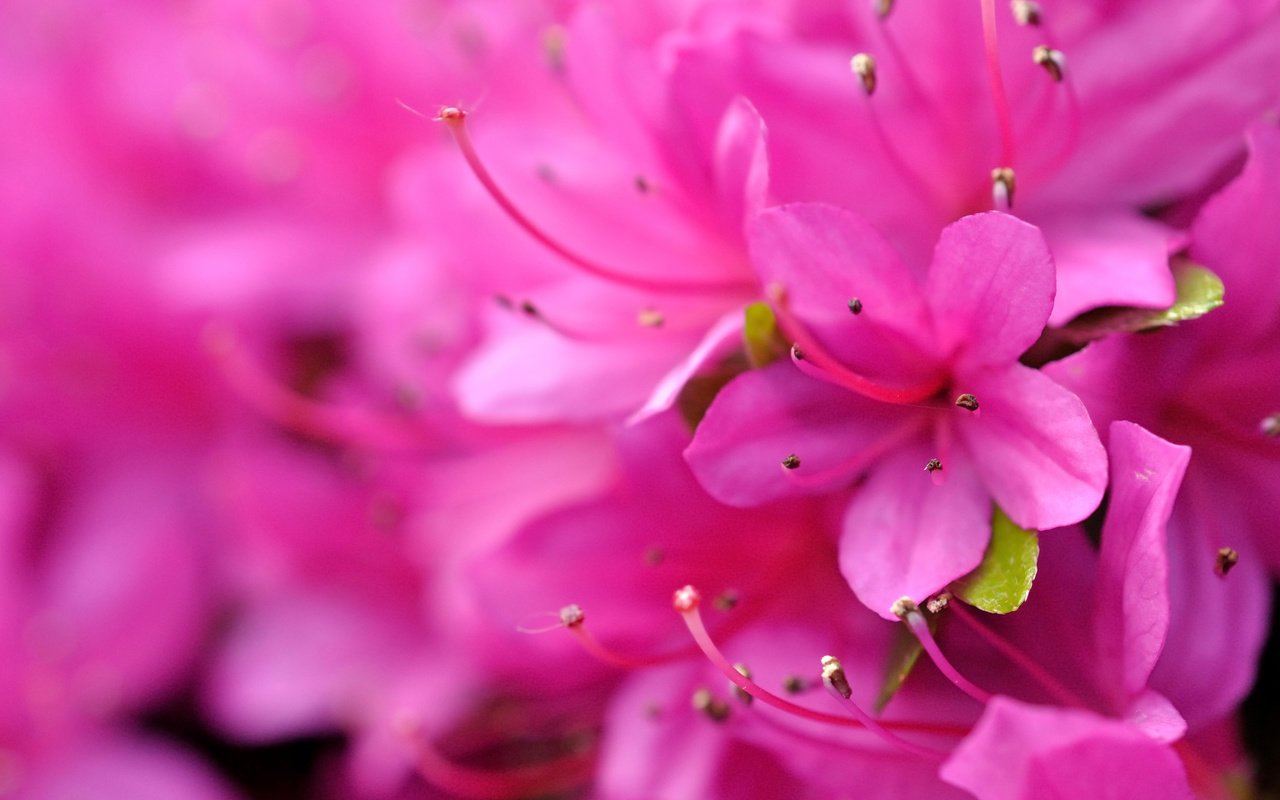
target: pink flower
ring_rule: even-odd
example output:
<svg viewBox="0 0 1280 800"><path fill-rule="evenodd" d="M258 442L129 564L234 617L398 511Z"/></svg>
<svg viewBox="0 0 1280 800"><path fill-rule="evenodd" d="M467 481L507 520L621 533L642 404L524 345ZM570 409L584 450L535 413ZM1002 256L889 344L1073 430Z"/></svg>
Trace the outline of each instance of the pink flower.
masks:
<svg viewBox="0 0 1280 800"><path fill-rule="evenodd" d="M993 500L1024 528L1045 529L1081 520L1098 505L1106 480L1105 454L1081 402L1041 373L1018 364L1017 358L1039 336L1053 303L1053 265L1037 230L1001 213L965 218L944 230L924 284L920 285L890 247L856 216L827 206L797 205L771 210L757 217L751 231L752 253L763 280L783 288L779 307L783 331L799 345L793 360L739 376L717 396L685 454L706 488L722 501L743 505L805 491L839 488L867 476L848 503L842 538L842 570L856 593L870 608L891 619L890 605L901 596L926 597L977 566L989 538Z"/></svg>

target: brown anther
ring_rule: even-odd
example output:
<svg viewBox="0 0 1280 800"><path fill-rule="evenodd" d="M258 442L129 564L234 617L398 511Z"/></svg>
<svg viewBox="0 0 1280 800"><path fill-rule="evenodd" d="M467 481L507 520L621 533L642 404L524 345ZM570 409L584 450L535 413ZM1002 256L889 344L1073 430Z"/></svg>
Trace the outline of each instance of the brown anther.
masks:
<svg viewBox="0 0 1280 800"><path fill-rule="evenodd" d="M559 613L560 622L564 627L571 628L582 624L585 620L585 613L579 605L575 604L570 604L563 607Z"/></svg>
<svg viewBox="0 0 1280 800"><path fill-rule="evenodd" d="M973 412L979 410L979 404L975 396L969 393L965 393L958 396L954 402L954 406Z"/></svg>
<svg viewBox="0 0 1280 800"><path fill-rule="evenodd" d="M741 687L736 684L732 684L733 690L739 701L746 705L750 705L754 699L751 694ZM738 663L733 665L735 670L744 677L749 680L752 678L752 674L746 665Z"/></svg>
<svg viewBox="0 0 1280 800"><path fill-rule="evenodd" d="M665 315L661 312L652 308L646 308L639 311L637 317L638 322L642 327L655 328L662 327L665 323Z"/></svg>
<svg viewBox="0 0 1280 800"><path fill-rule="evenodd" d="M801 464L801 462L797 455L793 453L785 457L781 462L782 467L788 470L796 470Z"/></svg>
<svg viewBox="0 0 1280 800"><path fill-rule="evenodd" d="M912 614L919 614L919 606L910 598L904 596L895 601L891 607L891 613L899 618L904 620Z"/></svg>
<svg viewBox="0 0 1280 800"><path fill-rule="evenodd" d="M637 191L642 194L648 194L652 189L652 184L642 175L636 175L634 179L634 185Z"/></svg>
<svg viewBox="0 0 1280 800"><path fill-rule="evenodd" d="M950 593L945 591L927 601L926 607L930 614L937 614L944 610L949 604L951 597Z"/></svg>
<svg viewBox="0 0 1280 800"><path fill-rule="evenodd" d="M726 702L713 696L709 690L702 688L695 691L691 698L691 704L694 709L704 714L714 722L723 722L730 716L730 707Z"/></svg>
<svg viewBox="0 0 1280 800"><path fill-rule="evenodd" d="M452 122L459 122L465 119L467 115L465 111L457 107L449 106L444 106L439 109L436 119L437 121Z"/></svg>
<svg viewBox="0 0 1280 800"><path fill-rule="evenodd" d="M1239 555L1237 551L1229 547L1223 547L1218 550L1216 555L1214 569L1215 573L1220 576L1226 576L1239 561Z"/></svg>
<svg viewBox="0 0 1280 800"><path fill-rule="evenodd" d="M840 662L835 656L827 655L821 658L823 682L830 688L837 692L845 699L849 699L853 692Z"/></svg>
<svg viewBox="0 0 1280 800"><path fill-rule="evenodd" d="M713 601L713 606L717 611L726 612L733 610L737 606L740 601L738 593L732 589L728 589L715 597Z"/></svg>
<svg viewBox="0 0 1280 800"><path fill-rule="evenodd" d="M799 676L791 675L783 679L782 687L787 694L794 695L802 693L807 687L805 680Z"/></svg>
<svg viewBox="0 0 1280 800"><path fill-rule="evenodd" d="M538 318L541 316L541 312L535 304L528 300L524 300L519 303L518 308L520 312L532 318Z"/></svg>
<svg viewBox="0 0 1280 800"><path fill-rule="evenodd" d="M645 564L651 566L656 566L662 563L665 559L665 553L661 548L655 547L650 547L644 551L643 559Z"/></svg>
<svg viewBox="0 0 1280 800"><path fill-rule="evenodd" d="M1025 26L1039 26L1041 22L1041 9L1038 3L1028 0L1012 0L1011 3L1012 12L1016 22L1020 25Z"/></svg>
<svg viewBox="0 0 1280 800"><path fill-rule="evenodd" d="M1013 208L1014 198L1016 186L1016 177L1014 171L1008 167L998 167L991 171L993 191L993 197L997 208Z"/></svg>
<svg viewBox="0 0 1280 800"><path fill-rule="evenodd" d="M944 469L940 459L934 458L929 460L924 469L927 473L931 473Z"/></svg>
<svg viewBox="0 0 1280 800"><path fill-rule="evenodd" d="M1045 69L1055 82L1062 82L1066 65L1065 56L1062 52L1044 45L1033 48L1033 61Z"/></svg>
<svg viewBox="0 0 1280 800"><path fill-rule="evenodd" d="M1267 416L1261 422L1259 426L1260 432L1264 435L1271 438L1280 438L1280 411Z"/></svg>
<svg viewBox="0 0 1280 800"><path fill-rule="evenodd" d="M791 348L791 355L793 359L798 361L802 361L806 358L803 353L799 347L793 344Z"/></svg>
<svg viewBox="0 0 1280 800"><path fill-rule="evenodd" d="M895 0L874 0L874 5L877 15L882 19L887 18L894 8Z"/></svg>
<svg viewBox="0 0 1280 800"><path fill-rule="evenodd" d="M848 301L848 308L851 313L858 316L863 310L863 304L861 300L855 297Z"/></svg>
<svg viewBox="0 0 1280 800"><path fill-rule="evenodd" d="M686 613L694 610L699 606L701 598L700 594L696 588L691 585L687 585L673 592L673 605L676 611L682 613Z"/></svg>
<svg viewBox="0 0 1280 800"><path fill-rule="evenodd" d="M858 78L867 97L873 95L877 86L876 60L869 53L858 53L851 58L850 65L851 70Z"/></svg>

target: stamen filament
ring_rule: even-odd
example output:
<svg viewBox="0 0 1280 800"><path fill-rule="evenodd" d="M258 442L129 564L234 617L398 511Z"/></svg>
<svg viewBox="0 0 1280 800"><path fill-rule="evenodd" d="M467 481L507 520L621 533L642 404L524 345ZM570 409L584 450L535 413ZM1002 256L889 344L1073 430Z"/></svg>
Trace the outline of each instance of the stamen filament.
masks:
<svg viewBox="0 0 1280 800"><path fill-rule="evenodd" d="M1082 699L1016 646L982 623L959 602L953 602L948 605L949 611L957 617L1003 656L1015 664L1036 681L1059 702L1065 705L1083 708L1090 707Z"/></svg>
<svg viewBox="0 0 1280 800"><path fill-rule="evenodd" d="M459 765L441 755L415 722L405 722L398 725L399 733L412 748L415 755L415 767L422 778L432 785L455 795L476 800L516 800L520 798L565 792L582 786L591 778L592 758L587 754L571 754L538 764L504 769L480 769Z"/></svg>
<svg viewBox="0 0 1280 800"><path fill-rule="evenodd" d="M564 625L578 640L589 654L606 663L624 669L636 669L664 664L696 654L697 650L690 647L668 653L645 656L636 656L619 653L606 646L593 636L587 628L584 621L573 624Z"/></svg>
<svg viewBox="0 0 1280 800"><path fill-rule="evenodd" d="M273 378L245 352L234 332L222 325L212 325L205 331L205 345L220 367L231 388L259 414L294 432L333 444L353 446L391 452L422 451L435 446L429 433L408 420L380 415L369 409L335 407L303 395Z"/></svg>
<svg viewBox="0 0 1280 800"><path fill-rule="evenodd" d="M889 731L852 700L852 693L839 662L831 656L826 656L822 659L823 669L823 681L830 694L856 719L870 731L897 748L929 760L940 760L945 758L948 753L912 743Z"/></svg>
<svg viewBox="0 0 1280 800"><path fill-rule="evenodd" d="M982 22L988 75L992 90L997 123L1000 135L1000 165L1012 168L1015 164L1015 147L1014 130L1011 109L1000 65L996 23L995 0L981 0L982 12Z"/></svg>
<svg viewBox="0 0 1280 800"><path fill-rule="evenodd" d="M942 388L942 381L937 379L928 383L912 387L898 388L884 387L851 370L827 352L809 332L805 326L790 312L783 287L774 284L766 289L780 327L799 349L799 354L794 346L791 355L798 368L813 377L822 379L874 400L897 404L915 403L933 396Z"/></svg>
<svg viewBox="0 0 1280 800"><path fill-rule="evenodd" d="M894 603L893 612L906 623L907 627L918 640L935 665L957 688L984 705L992 699L993 695L978 687L963 676L945 656L938 646L929 629L928 623L914 602L907 598L903 598Z"/></svg>
<svg viewBox="0 0 1280 800"><path fill-rule="evenodd" d="M687 281L663 280L621 273L597 263L577 253L551 236L524 214L501 188L484 165L470 137L465 124L466 112L453 106L440 109L437 119L445 123L472 172L492 198L507 215L537 241L586 273L603 280L637 289L658 292L717 292L742 289L748 285L746 281Z"/></svg>
<svg viewBox="0 0 1280 800"><path fill-rule="evenodd" d="M784 470L787 479L802 487L811 488L821 488L838 479L847 476L851 478L862 472L865 468L896 448L921 430L929 421L928 417L921 415L912 415L908 421L885 435L868 447L862 449L849 459L838 464L816 471L797 469Z"/></svg>

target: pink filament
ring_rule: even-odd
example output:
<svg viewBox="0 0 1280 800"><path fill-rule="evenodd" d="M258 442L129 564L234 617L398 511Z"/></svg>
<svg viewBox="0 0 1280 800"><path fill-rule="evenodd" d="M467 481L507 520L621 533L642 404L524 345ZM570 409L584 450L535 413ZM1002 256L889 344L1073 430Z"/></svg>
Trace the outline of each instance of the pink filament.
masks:
<svg viewBox="0 0 1280 800"><path fill-rule="evenodd" d="M850 698L846 697L833 687L828 685L829 692L853 717L859 721L869 730L875 733L894 746L905 751L929 760L943 760L948 753L912 743L899 737L887 730Z"/></svg>
<svg viewBox="0 0 1280 800"><path fill-rule="evenodd" d="M996 23L996 13L994 0L981 0L984 41L988 74L992 89L997 123L1000 135L1000 162L999 166L1013 168L1015 156L1014 130L1011 109L1000 65Z"/></svg>
<svg viewBox="0 0 1280 800"><path fill-rule="evenodd" d="M941 651L929 630L927 620L917 611L906 613L904 621L941 672L959 689L984 705L991 700L992 695L966 679L950 662Z"/></svg>
<svg viewBox="0 0 1280 800"><path fill-rule="evenodd" d="M979 622L961 603L953 602L948 607L949 611L955 615L1002 655L1014 663L1036 681L1057 700L1065 705L1084 708L1088 705L1021 650L994 631Z"/></svg>
<svg viewBox="0 0 1280 800"><path fill-rule="evenodd" d="M691 647L669 653L644 656L635 656L619 653L609 648L599 641L587 630L585 621L571 625L565 626L576 637L587 652L603 662L625 669L634 669L659 665L694 655L697 651Z"/></svg>

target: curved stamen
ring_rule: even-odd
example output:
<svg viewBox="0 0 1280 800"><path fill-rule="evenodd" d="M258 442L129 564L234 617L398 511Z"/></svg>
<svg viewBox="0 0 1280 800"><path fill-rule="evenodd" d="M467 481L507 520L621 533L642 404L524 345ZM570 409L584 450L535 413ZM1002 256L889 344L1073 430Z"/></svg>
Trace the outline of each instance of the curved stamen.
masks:
<svg viewBox="0 0 1280 800"><path fill-rule="evenodd" d="M1015 166L1015 141L1011 109L1000 65L996 23L995 0L981 0L984 42L988 75L992 90L995 113L1000 135L1000 153L999 164L1011 168Z"/></svg>
<svg viewBox="0 0 1280 800"><path fill-rule="evenodd" d="M732 665L715 644L705 626L698 610L699 602L696 588L688 586L680 590L681 595L675 604L696 643L708 660L734 685L762 703L797 717L820 723L852 728L869 727L861 720L817 711L794 703L773 693L762 687ZM968 730L954 726L909 721L881 722L872 720L873 726L882 730L892 727L899 730L958 736L968 735Z"/></svg>
<svg viewBox="0 0 1280 800"><path fill-rule="evenodd" d="M788 480L804 488L824 488L836 481L846 477L850 479L863 472L868 466L895 449L922 429L929 423L928 417L921 415L914 415L906 422L859 451L849 459L833 466L818 470L799 469L803 463L797 456L794 468L785 468L784 473Z"/></svg>
<svg viewBox="0 0 1280 800"><path fill-rule="evenodd" d="M660 665L695 655L698 651L694 648L685 648L669 653L644 656L635 656L616 652L596 639L587 628L585 622L585 614L579 606L572 604L563 608L560 612L560 626L571 632L590 655L605 663L624 669L634 669Z"/></svg>
<svg viewBox="0 0 1280 800"><path fill-rule="evenodd" d="M947 606L952 613L1002 655L1020 668L1038 683L1059 702L1067 706L1086 708L1090 707L1082 699L1016 646L982 623L959 602L953 602Z"/></svg>
<svg viewBox="0 0 1280 800"><path fill-rule="evenodd" d="M599 264L570 249L539 227L521 211L497 183L485 166L468 134L465 124L466 112L456 107L445 107L440 110L436 119L444 123L453 137L472 172L497 204L510 218L541 244L588 274L609 282L641 290L660 292L717 292L742 289L749 285L746 281L683 281L648 278L619 272Z"/></svg>
<svg viewBox="0 0 1280 800"><path fill-rule="evenodd" d="M504 295L496 295L494 299L501 308L514 314L518 314L544 327L562 337L574 341L588 343L596 343L608 341L608 336L575 330L548 317L538 305L529 300L523 300L517 303Z"/></svg>
<svg viewBox="0 0 1280 800"><path fill-rule="evenodd" d="M766 288L766 294L770 300L780 327L789 338L797 344L792 349L792 360L802 371L871 399L897 404L915 403L933 396L942 388L943 382L939 379L912 387L897 388L885 387L851 370L826 351L795 316L789 310L784 289L776 283Z"/></svg>
<svg viewBox="0 0 1280 800"><path fill-rule="evenodd" d="M588 754L573 754L536 764L499 770L481 769L463 766L443 757L415 721L403 720L396 723L397 732L411 747L415 755L415 766L420 776L430 784L451 794L474 800L515 800L526 797L562 793L582 786L590 779L593 758Z"/></svg>
<svg viewBox="0 0 1280 800"><path fill-rule="evenodd" d="M852 691L839 661L829 654L821 659L823 683L835 699L855 718L867 728L895 747L915 755L931 760L940 760L946 757L948 753L918 745L903 739L885 728L852 700Z"/></svg>
<svg viewBox="0 0 1280 800"><path fill-rule="evenodd" d="M903 178L919 199L936 208L941 202L934 187L912 167L899 151L893 140L887 134L878 111L878 104L874 101L873 96L878 85L878 74L874 58L867 53L858 53L851 59L850 66L853 73L859 80L865 96L868 119L874 135L881 150L899 176Z"/></svg>
<svg viewBox="0 0 1280 800"><path fill-rule="evenodd" d="M992 699L992 695L966 679L942 653L931 633L927 622L916 604L909 598L904 597L895 602L892 609L893 613L905 622L908 628L916 638L941 672L959 689L984 705Z"/></svg>
<svg viewBox="0 0 1280 800"><path fill-rule="evenodd" d="M296 433L329 443L395 452L428 450L436 444L428 432L407 419L383 416L364 408L338 408L305 396L276 380L251 358L231 328L215 324L205 330L205 346L217 362L230 387L259 414Z"/></svg>

